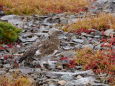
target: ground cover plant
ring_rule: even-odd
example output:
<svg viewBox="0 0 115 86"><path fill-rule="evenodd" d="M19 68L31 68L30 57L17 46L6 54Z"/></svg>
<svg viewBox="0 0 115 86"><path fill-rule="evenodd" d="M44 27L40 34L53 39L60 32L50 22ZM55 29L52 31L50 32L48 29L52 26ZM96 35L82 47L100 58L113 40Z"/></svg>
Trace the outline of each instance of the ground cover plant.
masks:
<svg viewBox="0 0 115 86"><path fill-rule="evenodd" d="M93 69L94 72L98 74L105 73L109 76L106 78L105 79L106 82L108 83L108 82L113 84L114 86L115 84L115 52L113 48L112 50L112 46L115 45L115 37L113 36L111 36L111 38L104 39L100 40L102 41L102 48L105 48L102 50L93 50L89 48L86 48L78 50L77 51L75 59L77 64L80 65L82 65L84 69Z"/></svg>
<svg viewBox="0 0 115 86"><path fill-rule="evenodd" d="M82 30L93 29L101 30L110 29L110 28L115 29L115 16L113 16L110 14L100 13L102 14L95 15L97 16L92 16L84 18L79 19L76 23L69 25L63 28L64 31L71 32L78 32Z"/></svg>
<svg viewBox="0 0 115 86"><path fill-rule="evenodd" d="M55 13L70 12L74 12L85 11L87 7L89 4L90 3L86 0L13 0L13 3L12 0L0 0L1 6L4 6L3 10L4 9L6 13L11 14L11 13L16 14L40 14Z"/></svg>

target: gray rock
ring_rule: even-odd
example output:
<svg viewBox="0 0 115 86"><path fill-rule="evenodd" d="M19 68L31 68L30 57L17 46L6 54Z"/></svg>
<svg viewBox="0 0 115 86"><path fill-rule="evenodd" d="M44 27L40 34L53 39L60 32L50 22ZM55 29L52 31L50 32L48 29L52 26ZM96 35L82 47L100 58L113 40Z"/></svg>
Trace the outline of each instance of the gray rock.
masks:
<svg viewBox="0 0 115 86"><path fill-rule="evenodd" d="M19 39L23 42L34 42L39 38L35 35L30 37L29 36L27 37L22 37L24 36L21 37L20 35Z"/></svg>
<svg viewBox="0 0 115 86"><path fill-rule="evenodd" d="M74 77L71 75L68 74L61 76L62 81L63 80L67 80L68 81L73 80Z"/></svg>
<svg viewBox="0 0 115 86"><path fill-rule="evenodd" d="M93 37L97 38L100 38L102 36L99 35L97 35Z"/></svg>
<svg viewBox="0 0 115 86"><path fill-rule="evenodd" d="M53 84L49 84L48 86L56 86L58 85L51 83Z"/></svg>
<svg viewBox="0 0 115 86"><path fill-rule="evenodd" d="M64 86L69 86L70 85L71 86L72 83L72 86L75 85L73 86L84 85L93 84L95 80L95 78L91 77L84 77L86 78L82 78L75 80L71 80L73 81L67 82L68 83Z"/></svg>
<svg viewBox="0 0 115 86"><path fill-rule="evenodd" d="M104 35L109 36L113 35L115 33L114 30L115 29L109 29L105 31L104 34Z"/></svg>
<svg viewBox="0 0 115 86"><path fill-rule="evenodd" d="M0 17L5 15L4 11L0 10Z"/></svg>
<svg viewBox="0 0 115 86"><path fill-rule="evenodd" d="M79 43L83 43L85 41L81 39L73 39L73 42Z"/></svg>
<svg viewBox="0 0 115 86"><path fill-rule="evenodd" d="M5 74L7 72L3 70L1 70L0 73L0 75Z"/></svg>
<svg viewBox="0 0 115 86"><path fill-rule="evenodd" d="M60 24L68 24L68 19L64 18L60 18Z"/></svg>
<svg viewBox="0 0 115 86"><path fill-rule="evenodd" d="M24 23L22 22L24 21L22 21L20 16L12 15L7 15L0 18L0 19L5 21L9 21L8 22L13 24L14 25L15 25L20 28L22 28Z"/></svg>
<svg viewBox="0 0 115 86"><path fill-rule="evenodd" d="M5 64L4 67L7 68L11 68L11 65L9 64Z"/></svg>
<svg viewBox="0 0 115 86"><path fill-rule="evenodd" d="M65 50L69 50L74 48L75 47L67 46L63 46L61 47Z"/></svg>
<svg viewBox="0 0 115 86"><path fill-rule="evenodd" d="M71 50L69 51L64 51L58 54L64 56L65 57L69 57L70 58L75 56L76 52Z"/></svg>
<svg viewBox="0 0 115 86"><path fill-rule="evenodd" d="M93 49L95 47L91 44L86 44L88 45L83 45L82 48L89 48Z"/></svg>
<svg viewBox="0 0 115 86"><path fill-rule="evenodd" d="M99 44L95 46L94 49L98 50L102 49L101 45L103 44Z"/></svg>
<svg viewBox="0 0 115 86"><path fill-rule="evenodd" d="M109 86L111 85L100 83L94 83L91 85L96 86Z"/></svg>

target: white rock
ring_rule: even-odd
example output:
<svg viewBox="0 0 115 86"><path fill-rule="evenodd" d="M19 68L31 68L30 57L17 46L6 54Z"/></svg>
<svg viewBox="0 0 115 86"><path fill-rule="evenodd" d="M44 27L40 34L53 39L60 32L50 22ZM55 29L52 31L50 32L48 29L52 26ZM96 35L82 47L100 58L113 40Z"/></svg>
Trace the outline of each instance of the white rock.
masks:
<svg viewBox="0 0 115 86"><path fill-rule="evenodd" d="M78 74L77 79L83 78L81 75L79 75Z"/></svg>
<svg viewBox="0 0 115 86"><path fill-rule="evenodd" d="M115 33L114 30L115 29L109 29L105 31L104 34L104 35L109 36L113 35Z"/></svg>
<svg viewBox="0 0 115 86"><path fill-rule="evenodd" d="M83 43L85 41L81 39L73 39L73 41L79 43Z"/></svg>
<svg viewBox="0 0 115 86"><path fill-rule="evenodd" d="M69 83L74 84L74 86L82 85L93 84L95 80L95 78L91 77L84 77L86 78L81 78L77 80L73 80L73 81L66 83L69 84L71 84ZM69 85L65 85L67 86ZM73 85L72 84L72 86L73 86Z"/></svg>

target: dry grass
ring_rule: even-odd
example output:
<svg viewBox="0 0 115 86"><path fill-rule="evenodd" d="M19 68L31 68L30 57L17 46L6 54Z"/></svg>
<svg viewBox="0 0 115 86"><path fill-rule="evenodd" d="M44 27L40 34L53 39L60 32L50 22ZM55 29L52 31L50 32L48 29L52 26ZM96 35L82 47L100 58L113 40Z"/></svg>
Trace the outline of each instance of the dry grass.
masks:
<svg viewBox="0 0 115 86"><path fill-rule="evenodd" d="M42 14L53 13L68 12L77 12L82 9L88 6L89 2L86 0L0 0L0 3L5 6L6 6L5 10L8 10L5 12L9 13L20 14Z"/></svg>
<svg viewBox="0 0 115 86"><path fill-rule="evenodd" d="M68 32L77 30L78 29L96 29L100 30L113 28L114 30L115 28L115 17L110 14L106 14L102 13L100 14L99 14L96 16L92 16L85 18L80 19L75 23L63 28L64 31L68 31Z"/></svg>
<svg viewBox="0 0 115 86"><path fill-rule="evenodd" d="M15 73L11 74L0 75L0 86L33 86L34 82L33 79L30 78L26 76Z"/></svg>

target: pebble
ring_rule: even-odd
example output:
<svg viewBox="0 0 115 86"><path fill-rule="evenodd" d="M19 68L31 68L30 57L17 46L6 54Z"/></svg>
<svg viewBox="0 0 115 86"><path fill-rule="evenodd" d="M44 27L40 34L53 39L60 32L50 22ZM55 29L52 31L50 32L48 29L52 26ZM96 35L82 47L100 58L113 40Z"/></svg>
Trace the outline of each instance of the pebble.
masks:
<svg viewBox="0 0 115 86"><path fill-rule="evenodd" d="M75 78L77 79L84 78L80 75L79 75Z"/></svg>
<svg viewBox="0 0 115 86"><path fill-rule="evenodd" d="M62 80L57 82L59 83L57 84L64 86L67 82L68 81Z"/></svg>

